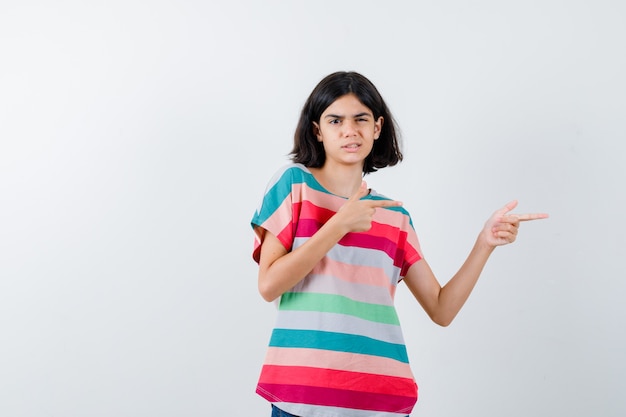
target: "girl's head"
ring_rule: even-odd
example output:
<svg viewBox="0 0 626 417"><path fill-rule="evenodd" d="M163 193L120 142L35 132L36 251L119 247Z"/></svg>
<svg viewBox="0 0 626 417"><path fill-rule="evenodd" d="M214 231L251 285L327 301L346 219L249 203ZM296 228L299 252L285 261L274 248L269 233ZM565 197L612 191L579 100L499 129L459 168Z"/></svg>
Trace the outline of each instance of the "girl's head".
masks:
<svg viewBox="0 0 626 417"><path fill-rule="evenodd" d="M361 103L371 110L375 119L383 117L383 123L380 135L374 143L373 149L364 161L363 172L367 174L382 168L395 165L402 160L402 156L396 131L395 122L389 110L382 97L376 88L367 78L355 72L336 72L323 78L314 89L303 106L294 137L294 144L291 154L293 161L309 167L318 168L323 166L326 158L323 145L317 138L315 124L319 125L322 114L334 101L343 96L349 94L355 95Z"/></svg>

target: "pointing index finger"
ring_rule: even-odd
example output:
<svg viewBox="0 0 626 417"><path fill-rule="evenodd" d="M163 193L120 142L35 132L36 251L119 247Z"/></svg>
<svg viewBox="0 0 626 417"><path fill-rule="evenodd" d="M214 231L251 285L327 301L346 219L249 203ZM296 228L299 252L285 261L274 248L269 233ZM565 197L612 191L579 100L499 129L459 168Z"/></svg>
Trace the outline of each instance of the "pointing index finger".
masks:
<svg viewBox="0 0 626 417"><path fill-rule="evenodd" d="M550 216L546 213L530 213L526 214L522 214L516 215L519 221L529 221L548 218Z"/></svg>

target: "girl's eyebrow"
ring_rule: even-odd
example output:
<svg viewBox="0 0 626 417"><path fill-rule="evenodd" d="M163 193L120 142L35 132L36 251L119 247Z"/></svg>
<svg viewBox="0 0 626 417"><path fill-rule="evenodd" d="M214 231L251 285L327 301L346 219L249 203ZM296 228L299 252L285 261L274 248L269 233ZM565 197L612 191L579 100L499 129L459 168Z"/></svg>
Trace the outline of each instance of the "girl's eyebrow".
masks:
<svg viewBox="0 0 626 417"><path fill-rule="evenodd" d="M368 116L372 117L372 114L367 112L363 112L354 115L353 118L363 117L364 116ZM324 117L326 118L336 118L340 119L345 118L345 116L332 114L329 114Z"/></svg>

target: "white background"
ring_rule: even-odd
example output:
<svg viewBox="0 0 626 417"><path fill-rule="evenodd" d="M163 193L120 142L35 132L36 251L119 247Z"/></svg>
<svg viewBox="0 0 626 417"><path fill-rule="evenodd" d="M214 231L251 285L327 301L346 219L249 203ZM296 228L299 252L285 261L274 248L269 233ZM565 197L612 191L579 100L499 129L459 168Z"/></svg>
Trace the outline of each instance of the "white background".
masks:
<svg viewBox="0 0 626 417"><path fill-rule="evenodd" d="M450 328L436 327L401 285L396 298L421 396L413 416L569 416L624 416L626 364L625 199L626 80L626 4L620 1L251 1L2 1L0 12L0 413L4 417L269 416L269 406L253 392L276 311L257 294L249 221L271 174L286 162L299 110L320 78L336 70L357 70L372 80L384 96L403 131L405 162L367 177L370 187L401 201L412 214L425 256L444 284L463 261L484 221L509 199L520 199L519 212L546 211L552 218L524 224L516 244L496 250L468 303Z"/></svg>

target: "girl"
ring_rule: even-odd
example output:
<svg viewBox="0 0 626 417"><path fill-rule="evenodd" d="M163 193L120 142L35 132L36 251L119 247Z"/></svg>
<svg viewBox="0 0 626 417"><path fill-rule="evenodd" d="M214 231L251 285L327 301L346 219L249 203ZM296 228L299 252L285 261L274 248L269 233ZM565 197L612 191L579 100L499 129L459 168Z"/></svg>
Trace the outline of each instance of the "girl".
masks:
<svg viewBox="0 0 626 417"><path fill-rule="evenodd" d="M409 364L402 334L394 306L394 296L397 284L403 281L433 321L442 326L449 325L468 297L495 247L514 242L521 221L545 218L546 214L511 214L517 203L510 202L493 214L482 229L466 261L445 286L441 286L422 255L409 213L397 202L369 189L363 180L363 175L400 162L402 158L393 117L375 86L366 77L354 72L336 72L325 77L314 89L303 107L295 135L291 163L281 168L270 181L261 204L251 221L255 234L253 258L259 264L258 285L260 293L266 301L278 300L277 320L257 386L257 393L272 403L272 416L331 417L403 417L409 414L417 400L417 388Z"/></svg>

